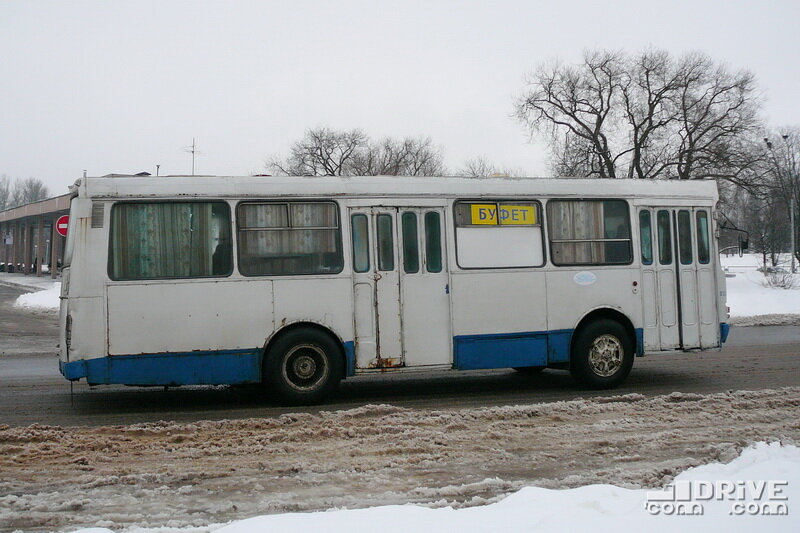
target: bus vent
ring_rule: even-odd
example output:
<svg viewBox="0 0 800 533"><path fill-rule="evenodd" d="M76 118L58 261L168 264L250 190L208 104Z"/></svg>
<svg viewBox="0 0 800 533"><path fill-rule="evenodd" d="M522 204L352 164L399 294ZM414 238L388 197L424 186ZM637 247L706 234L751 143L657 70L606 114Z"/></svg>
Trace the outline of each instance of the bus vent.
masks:
<svg viewBox="0 0 800 533"><path fill-rule="evenodd" d="M102 228L104 219L104 203L100 202L92 202L91 223L91 228Z"/></svg>

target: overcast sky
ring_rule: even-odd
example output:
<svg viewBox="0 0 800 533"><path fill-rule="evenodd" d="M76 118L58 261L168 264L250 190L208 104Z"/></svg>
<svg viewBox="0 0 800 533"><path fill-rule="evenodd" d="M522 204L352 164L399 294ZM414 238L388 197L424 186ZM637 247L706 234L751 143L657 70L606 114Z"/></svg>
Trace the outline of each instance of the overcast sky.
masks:
<svg viewBox="0 0 800 533"><path fill-rule="evenodd" d="M481 155L499 165L521 168L534 176L547 172L547 155L511 117L513 100L524 88L524 75L540 62L555 58L574 63L586 48L601 47L637 51L648 45L679 53L700 49L733 67L753 70L767 99L764 112L773 124L800 124L800 1L582 2L492 1L365 1L187 2L169 1L69 2L3 1L0 5L0 173L13 177L39 177L58 195L86 169L90 175L143 171L188 174L192 159L183 150L195 136L198 146L197 173L246 174L262 171L266 157L281 153L309 127L326 126L337 129L361 128L374 137L427 135L443 148L447 165L457 170L467 158Z"/></svg>

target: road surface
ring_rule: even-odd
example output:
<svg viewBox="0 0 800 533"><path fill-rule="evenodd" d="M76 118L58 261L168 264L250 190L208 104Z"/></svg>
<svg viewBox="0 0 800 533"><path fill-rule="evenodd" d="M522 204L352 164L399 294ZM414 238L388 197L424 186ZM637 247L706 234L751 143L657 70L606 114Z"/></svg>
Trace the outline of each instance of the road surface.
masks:
<svg viewBox="0 0 800 533"><path fill-rule="evenodd" d="M403 407L442 409L461 407L500 406L634 393L652 396L673 392L711 393L738 390L758 390L800 385L800 327L789 326L733 328L729 341L721 352L708 352L638 358L631 374L623 386L613 391L590 391L578 389L567 372L549 370L537 376L522 376L511 370L409 373L389 376L363 376L345 380L336 394L325 405L308 408L289 408L275 405L256 388L216 387L188 387L172 389L105 386L91 388L83 382L75 383L71 394L69 383L59 375L56 355L57 327L55 315L26 313L12 308L13 301L22 291L0 285L0 423L15 426L37 423L51 425L96 425L124 424L162 420L187 421L229 419L271 416L289 412L313 412L345 409L370 404L391 404Z"/></svg>

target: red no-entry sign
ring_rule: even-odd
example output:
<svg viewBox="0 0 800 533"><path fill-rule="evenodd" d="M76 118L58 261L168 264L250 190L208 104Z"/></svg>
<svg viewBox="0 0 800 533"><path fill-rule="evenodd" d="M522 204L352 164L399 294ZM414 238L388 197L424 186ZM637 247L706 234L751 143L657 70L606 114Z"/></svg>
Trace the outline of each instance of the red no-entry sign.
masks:
<svg viewBox="0 0 800 533"><path fill-rule="evenodd" d="M63 215L57 219L55 224L57 233L63 237L67 236L69 217L68 215Z"/></svg>

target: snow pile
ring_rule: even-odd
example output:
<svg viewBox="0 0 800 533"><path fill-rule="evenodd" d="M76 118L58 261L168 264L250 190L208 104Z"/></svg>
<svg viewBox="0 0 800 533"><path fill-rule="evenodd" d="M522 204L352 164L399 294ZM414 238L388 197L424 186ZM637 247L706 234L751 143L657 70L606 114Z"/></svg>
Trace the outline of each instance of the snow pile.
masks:
<svg viewBox="0 0 800 533"><path fill-rule="evenodd" d="M796 322L800 313L800 289L785 289L769 287L765 275L758 270L761 266L759 257L754 254L747 254L742 257L734 256L729 257L721 256L721 262L727 273L726 281L727 293L727 302L734 322L743 325L766 325ZM762 317L755 320L749 317Z"/></svg>
<svg viewBox="0 0 800 533"><path fill-rule="evenodd" d="M59 309L60 303L61 282L54 282L50 288L43 290L24 294L18 297L14 304L15 307L32 310L47 311L55 311Z"/></svg>
<svg viewBox="0 0 800 533"><path fill-rule="evenodd" d="M799 531L800 523L796 512L781 516L759 516L750 502L769 503L760 507L775 510L781 501L790 509L800 503L800 448L791 445L769 444L761 442L743 451L739 457L727 464L709 464L689 469L678 475L673 482L704 482L706 486L722 487L725 481L748 488L747 483L778 482L781 489L780 497L773 499L768 496L769 490L743 489L743 499L719 489L713 499L691 500L702 505L702 514L698 516L683 516L654 512L645 508L649 494L660 491L621 488L613 485L591 485L565 490L526 487L496 503L484 506L455 509L451 507L432 508L413 505L392 505L353 510L333 510L325 512L276 514L247 519L216 529L216 533L250 533L268 531L319 531L351 533L361 531L402 532L482 531L553 531L562 530L585 531L731 531L742 530ZM77 533L111 533L107 528L82 529Z"/></svg>

